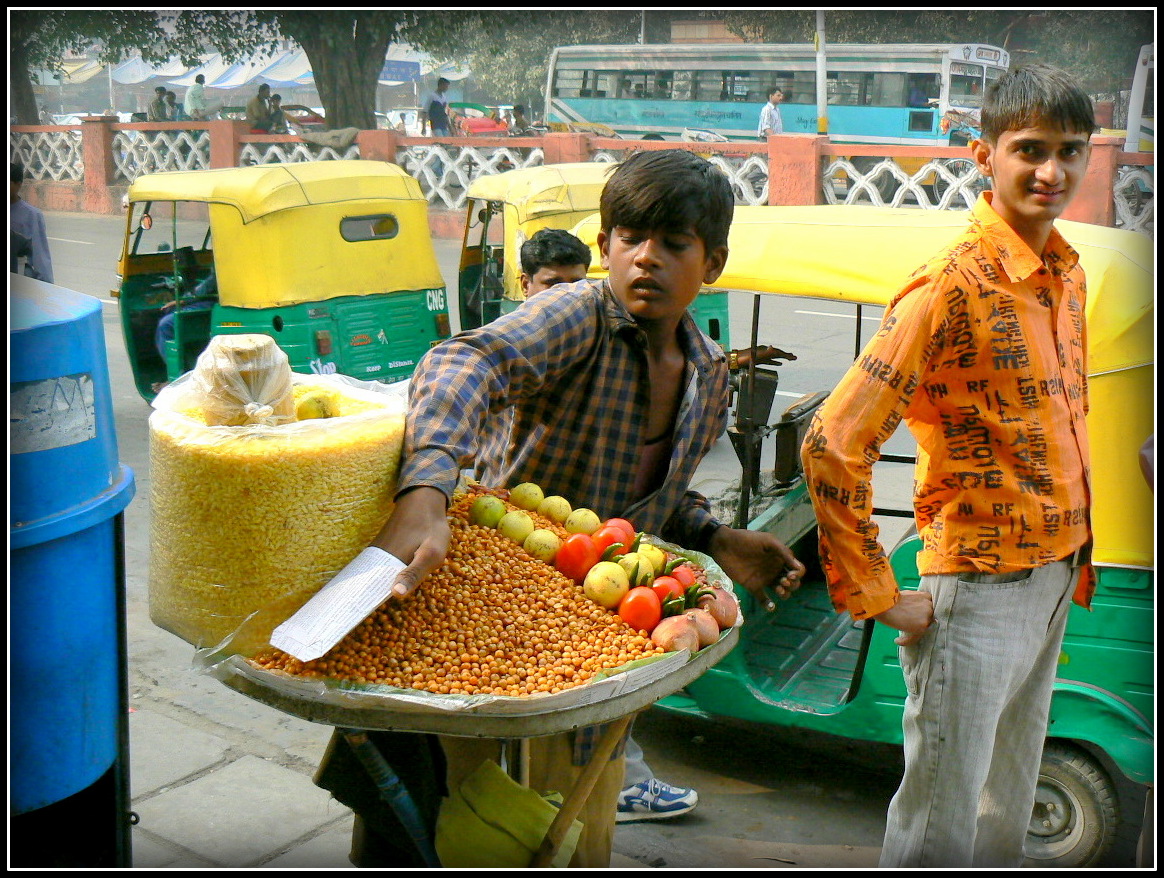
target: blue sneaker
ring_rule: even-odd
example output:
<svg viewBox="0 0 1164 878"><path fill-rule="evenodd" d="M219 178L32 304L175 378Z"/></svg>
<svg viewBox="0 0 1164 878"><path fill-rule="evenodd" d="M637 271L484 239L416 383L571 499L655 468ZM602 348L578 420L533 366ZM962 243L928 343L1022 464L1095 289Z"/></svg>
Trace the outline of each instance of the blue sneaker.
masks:
<svg viewBox="0 0 1164 878"><path fill-rule="evenodd" d="M620 793L617 804L616 821L620 823L627 823L671 818L685 814L694 809L698 801L698 794L694 789L674 787L653 778L626 788Z"/></svg>

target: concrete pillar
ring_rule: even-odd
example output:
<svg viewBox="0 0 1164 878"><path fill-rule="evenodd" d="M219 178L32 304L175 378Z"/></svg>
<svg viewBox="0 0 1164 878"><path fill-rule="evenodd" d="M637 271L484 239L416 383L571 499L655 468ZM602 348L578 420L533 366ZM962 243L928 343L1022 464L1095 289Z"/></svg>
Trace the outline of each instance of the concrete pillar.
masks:
<svg viewBox="0 0 1164 878"><path fill-rule="evenodd" d="M210 168L232 168L238 166L239 147L241 138L249 129L247 123L243 120L222 119L205 122L210 138Z"/></svg>
<svg viewBox="0 0 1164 878"><path fill-rule="evenodd" d="M551 164L586 162L591 160L591 136L584 133L548 133L543 137L544 164Z"/></svg>
<svg viewBox="0 0 1164 878"><path fill-rule="evenodd" d="M812 134L783 134L768 137L769 205L815 205L821 202L822 182L821 158L823 145L828 143L828 137Z"/></svg>
<svg viewBox="0 0 1164 878"><path fill-rule="evenodd" d="M102 214L116 212L112 203L114 194L111 188L115 178L115 166L113 154L113 125L117 117L85 117L81 124L82 156L84 167L82 202L78 208L84 212Z"/></svg>
<svg viewBox="0 0 1164 878"><path fill-rule="evenodd" d="M360 158L364 160L374 160L397 164L397 147L399 134L395 131L388 129L359 130L356 138L360 153Z"/></svg>

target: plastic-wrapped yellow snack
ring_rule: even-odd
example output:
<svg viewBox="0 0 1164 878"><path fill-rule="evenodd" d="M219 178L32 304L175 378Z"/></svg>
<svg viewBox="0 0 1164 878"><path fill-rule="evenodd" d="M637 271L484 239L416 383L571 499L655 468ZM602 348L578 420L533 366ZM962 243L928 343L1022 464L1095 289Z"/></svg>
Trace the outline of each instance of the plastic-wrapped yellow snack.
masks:
<svg viewBox="0 0 1164 878"><path fill-rule="evenodd" d="M151 504L150 612L153 622L197 646L217 645L255 611L278 605L282 614L311 597L374 539L391 511L402 451L406 406L404 384L384 385L337 376L293 375L292 403L318 396L327 399L328 415L275 425L224 426L208 424L202 394L191 373L165 389L156 399L150 420Z"/></svg>

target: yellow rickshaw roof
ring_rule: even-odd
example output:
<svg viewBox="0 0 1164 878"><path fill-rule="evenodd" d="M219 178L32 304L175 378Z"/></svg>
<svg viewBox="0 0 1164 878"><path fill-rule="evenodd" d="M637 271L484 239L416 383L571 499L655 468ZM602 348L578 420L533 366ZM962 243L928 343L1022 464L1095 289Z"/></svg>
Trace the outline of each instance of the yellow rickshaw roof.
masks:
<svg viewBox="0 0 1164 878"><path fill-rule="evenodd" d="M969 222L970 212L832 205L788 207L737 206L730 231L728 262L714 287L876 305L887 305L911 274L957 237ZM1079 253L1089 287L1088 312L1092 367L1104 370L1151 361L1152 351L1120 343L1132 327L1152 318L1154 255L1151 241L1142 234L1084 223L1059 221L1056 227ZM598 218L589 216L573 230L597 255ZM600 276L604 273L592 268L591 275Z"/></svg>
<svg viewBox="0 0 1164 878"><path fill-rule="evenodd" d="M510 171L500 174L478 177L470 186L467 192L469 198L503 202L514 207L517 222L522 223L539 216L598 209L601 192L615 164L607 162L589 162L547 165Z"/></svg>
<svg viewBox="0 0 1164 878"><path fill-rule="evenodd" d="M239 211L245 223L278 211L305 206L357 200L424 200L418 182L396 165L385 162L358 160L336 160L195 171L168 172L143 175L130 185L128 196L130 202L159 201L189 201L231 205Z"/></svg>

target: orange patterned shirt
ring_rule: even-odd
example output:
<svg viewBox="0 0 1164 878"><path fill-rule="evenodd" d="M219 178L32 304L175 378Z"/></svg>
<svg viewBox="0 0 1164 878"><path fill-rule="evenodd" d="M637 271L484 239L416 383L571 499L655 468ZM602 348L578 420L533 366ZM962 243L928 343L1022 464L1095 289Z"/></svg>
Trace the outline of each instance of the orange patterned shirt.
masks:
<svg viewBox="0 0 1164 878"><path fill-rule="evenodd" d="M897 586L872 518L872 467L883 445L903 419L919 445L914 487L914 513L922 543L917 566L922 575L968 572L1005 573L1040 566L1069 556L1090 541L1084 276L1076 253L1054 229L1041 260L992 209L988 192L976 204L969 227L951 246L916 272L887 308L879 330L815 416L801 453L819 524L821 555L834 607L858 618L875 615L896 604ZM1089 567L1075 599L1086 606L1095 580Z"/></svg>

